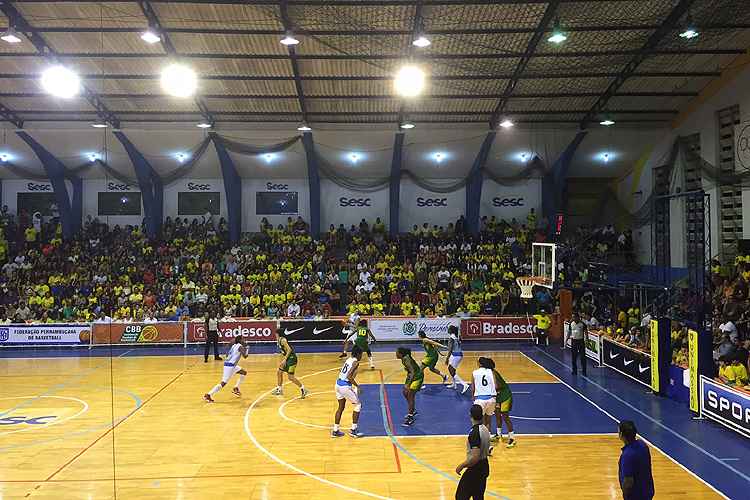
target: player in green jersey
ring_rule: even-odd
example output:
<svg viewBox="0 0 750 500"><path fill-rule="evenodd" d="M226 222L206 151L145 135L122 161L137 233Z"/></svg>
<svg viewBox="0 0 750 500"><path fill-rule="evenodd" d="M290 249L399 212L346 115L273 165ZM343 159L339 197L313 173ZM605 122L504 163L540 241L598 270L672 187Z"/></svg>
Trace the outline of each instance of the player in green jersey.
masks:
<svg viewBox="0 0 750 500"><path fill-rule="evenodd" d="M296 378L295 373L298 360L294 350L285 337L279 337L278 342L278 347L280 352L283 357L278 367L277 376L277 386L271 393L275 395L282 395L283 372L286 372L289 380L300 388L301 392L301 398L305 398L309 393L301 382Z"/></svg>
<svg viewBox="0 0 750 500"><path fill-rule="evenodd" d="M349 336L345 342L343 351L346 352L347 344L351 342L360 348L362 352L367 354L369 362L370 369L373 370L375 369L373 357L369 346L370 340L375 341L377 340L369 329L368 324L366 319L360 319L358 325L353 328L353 333Z"/></svg>
<svg viewBox="0 0 750 500"><path fill-rule="evenodd" d="M424 379L423 371L420 365L413 359L410 349L403 347L399 347L396 352L396 357L402 361L403 366L407 373L407 376L404 384L403 393L408 405L408 413L402 425L405 426L411 426L415 421L415 417L417 413L415 406L415 402L416 394L422 386Z"/></svg>
<svg viewBox="0 0 750 500"><path fill-rule="evenodd" d="M428 338L423 330L417 333L425 350L425 356L421 362L423 370L428 369L432 372L442 377L443 384L447 381L447 376L435 368L440 355L439 349L446 349L446 346Z"/></svg>
<svg viewBox="0 0 750 500"><path fill-rule="evenodd" d="M490 364L495 380L495 385L497 394L496 399L496 409L495 413L497 426L497 433L491 438L495 441L502 439L502 421L504 421L508 429L509 437L506 447L511 448L516 445L516 441L514 437L513 425L509 413L512 409L513 398L511 390L508 384L496 369L494 361L490 359Z"/></svg>

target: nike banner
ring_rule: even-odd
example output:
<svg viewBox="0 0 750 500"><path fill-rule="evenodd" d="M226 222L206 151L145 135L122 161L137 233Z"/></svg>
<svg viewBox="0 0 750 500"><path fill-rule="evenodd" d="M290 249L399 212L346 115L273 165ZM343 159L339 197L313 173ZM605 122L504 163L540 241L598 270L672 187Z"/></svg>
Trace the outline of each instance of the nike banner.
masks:
<svg viewBox="0 0 750 500"><path fill-rule="evenodd" d="M344 336L343 330L345 325L341 321L333 320L297 320L293 321L281 320L277 332L278 337L284 337L291 341L344 341Z"/></svg>
<svg viewBox="0 0 750 500"><path fill-rule="evenodd" d="M610 367L650 388L651 386L651 356L647 353L639 351L619 343L613 341L606 337L602 339L602 360L603 364Z"/></svg>

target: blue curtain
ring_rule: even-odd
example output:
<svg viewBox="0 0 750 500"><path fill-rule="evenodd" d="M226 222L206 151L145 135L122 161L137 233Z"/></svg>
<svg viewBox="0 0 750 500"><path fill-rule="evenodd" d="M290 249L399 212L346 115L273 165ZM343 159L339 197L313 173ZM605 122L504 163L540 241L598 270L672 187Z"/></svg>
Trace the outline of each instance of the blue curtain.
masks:
<svg viewBox="0 0 750 500"><path fill-rule="evenodd" d="M480 227L480 210L483 175L482 171L486 163L491 147L498 132L491 130L486 136L474 161L467 180L465 192L466 196L466 219L467 227L471 234L478 234Z"/></svg>
<svg viewBox="0 0 750 500"><path fill-rule="evenodd" d="M587 134L587 131L579 131L571 142L561 154L553 165L550 172L545 175L542 185L543 195L543 216L548 220L550 231L554 226L554 218L556 214L564 209L563 202L568 170L577 149Z"/></svg>
<svg viewBox="0 0 750 500"><path fill-rule="evenodd" d="M60 216L64 239L73 238L81 226L82 218L82 185L80 179L67 173L64 165L25 131L17 131L16 134L30 146L42 164L52 184ZM65 182L66 177L69 177L74 187L74 199L76 194L76 184L78 184L78 203L72 206Z"/></svg>
<svg viewBox="0 0 750 500"><path fill-rule="evenodd" d="M227 152L225 147L222 141L213 140L213 143L217 153L223 178L228 212L228 223L230 239L233 243L239 242L241 238L242 218L242 194L241 181L233 161Z"/></svg>
<svg viewBox="0 0 750 500"><path fill-rule="evenodd" d="M389 186L389 231L392 236L399 235L400 182L402 163L403 144L405 136L404 132L400 132L395 135Z"/></svg>
<svg viewBox="0 0 750 500"><path fill-rule="evenodd" d="M319 239L320 235L320 181L317 156L315 150L312 133L304 132L302 138L303 144L306 155L308 171L310 206L310 228L311 234L314 239Z"/></svg>
<svg viewBox="0 0 750 500"><path fill-rule="evenodd" d="M162 222L163 208L163 186L160 178L148 161L129 140L121 131L115 131L114 135L121 142L129 157L135 171L142 197L145 214L146 226L146 233L151 238L156 238L160 234Z"/></svg>

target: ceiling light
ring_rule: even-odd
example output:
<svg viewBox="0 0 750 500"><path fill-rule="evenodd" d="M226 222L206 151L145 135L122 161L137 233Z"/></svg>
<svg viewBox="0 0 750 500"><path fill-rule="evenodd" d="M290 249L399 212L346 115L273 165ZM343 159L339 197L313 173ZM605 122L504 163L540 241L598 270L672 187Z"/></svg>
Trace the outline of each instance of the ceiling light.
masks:
<svg viewBox="0 0 750 500"><path fill-rule="evenodd" d="M95 122L90 125L94 128L107 128L108 126L108 124L104 122Z"/></svg>
<svg viewBox="0 0 750 500"><path fill-rule="evenodd" d="M199 128L203 129L207 129L212 127L212 124L207 122L202 122L195 125Z"/></svg>
<svg viewBox="0 0 750 500"><path fill-rule="evenodd" d="M197 89L197 75L193 69L182 64L176 63L168 66L162 71L161 78L161 88L168 94L175 97L184 98L192 96Z"/></svg>
<svg viewBox="0 0 750 500"><path fill-rule="evenodd" d="M425 84L425 73L417 66L408 65L402 67L398 72L394 81L394 87L397 94L403 97L414 97L418 95L423 91Z"/></svg>
<svg viewBox="0 0 750 500"><path fill-rule="evenodd" d="M11 158L11 157L8 153L2 152L4 153L0 153L0 161L5 162L9 161Z"/></svg>
<svg viewBox="0 0 750 500"><path fill-rule="evenodd" d="M434 159L437 163L441 163L445 158L445 154L440 152L436 152L438 153L434 153L433 157Z"/></svg>
<svg viewBox="0 0 750 500"><path fill-rule="evenodd" d="M361 158L359 154L355 153L350 153L348 156L351 162L353 163L357 163L357 161Z"/></svg>
<svg viewBox="0 0 750 500"><path fill-rule="evenodd" d="M610 126L615 124L615 120L614 122L610 117L605 117L600 123L600 125L606 126Z"/></svg>
<svg viewBox="0 0 750 500"><path fill-rule="evenodd" d="M403 129L412 129L416 127L416 125L412 122L408 122L408 121L400 124L400 128Z"/></svg>
<svg viewBox="0 0 750 500"><path fill-rule="evenodd" d="M56 97L65 98L71 98L77 95L80 90L80 78L75 72L61 65L55 65L44 70L41 77L40 82L43 89L48 93Z"/></svg>
<svg viewBox="0 0 750 500"><path fill-rule="evenodd" d="M604 153L603 156L603 160L606 164L609 160L609 155L608 153Z"/></svg>
<svg viewBox="0 0 750 500"><path fill-rule="evenodd" d="M94 162L98 160L99 158L97 154L95 153L86 153L86 155L88 159L90 162Z"/></svg>
<svg viewBox="0 0 750 500"><path fill-rule="evenodd" d="M692 20L690 13L688 13L686 20L685 29L678 35L682 38L687 39L691 39L699 36L699 33L695 27Z"/></svg>
<svg viewBox="0 0 750 500"><path fill-rule="evenodd" d="M286 46L293 46L298 44L301 42L296 38L294 37L293 32L289 31L288 31L283 39L280 40L280 43Z"/></svg>
<svg viewBox="0 0 750 500"><path fill-rule="evenodd" d="M510 128L514 126L514 123L510 120L508 119L504 119L499 125L503 128L507 129Z"/></svg>
<svg viewBox="0 0 750 500"><path fill-rule="evenodd" d="M557 44L561 43L567 39L567 35L563 31L558 17L554 23L552 34L548 39L548 41Z"/></svg>
<svg viewBox="0 0 750 500"><path fill-rule="evenodd" d="M264 158L267 163L271 163L275 158L276 155L272 153L267 153L263 155Z"/></svg>
<svg viewBox="0 0 750 500"><path fill-rule="evenodd" d="M423 35L419 35L414 41L413 39L412 45L413 45L419 48L423 48L427 47L431 45L431 41Z"/></svg>
<svg viewBox="0 0 750 500"><path fill-rule="evenodd" d="M311 131L312 129L308 126L305 124L303 124L298 127L297 128L298 131L307 132Z"/></svg>
<svg viewBox="0 0 750 500"><path fill-rule="evenodd" d="M177 160L181 163L183 163L187 158L188 157L187 154L183 153L177 153L175 156Z"/></svg>
<svg viewBox="0 0 750 500"><path fill-rule="evenodd" d="M158 31L153 28L149 27L147 30L142 33L140 38L147 43L153 44L157 43L161 41L161 37Z"/></svg>
<svg viewBox="0 0 750 500"><path fill-rule="evenodd" d="M20 36L11 25L0 37L4 41L11 44L20 43L22 40Z"/></svg>

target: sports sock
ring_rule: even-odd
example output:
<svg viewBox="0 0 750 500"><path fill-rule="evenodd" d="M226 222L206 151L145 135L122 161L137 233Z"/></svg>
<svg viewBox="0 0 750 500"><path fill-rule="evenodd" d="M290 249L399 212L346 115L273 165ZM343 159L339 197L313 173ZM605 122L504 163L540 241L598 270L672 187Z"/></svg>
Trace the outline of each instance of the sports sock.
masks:
<svg viewBox="0 0 750 500"><path fill-rule="evenodd" d="M353 423L351 429L354 431L356 431L358 427L358 424L357 423Z"/></svg>
<svg viewBox="0 0 750 500"><path fill-rule="evenodd" d="M509 439L514 439L514 432L512 431L510 432L509 433Z"/></svg>
<svg viewBox="0 0 750 500"><path fill-rule="evenodd" d="M221 384L218 384L212 388L209 392L209 395L213 396L215 394L221 390L222 386Z"/></svg>
<svg viewBox="0 0 750 500"><path fill-rule="evenodd" d="M464 385L467 383L462 379L458 373L456 373L456 374L454 377L454 381L459 384Z"/></svg>
<svg viewBox="0 0 750 500"><path fill-rule="evenodd" d="M300 387L301 392L302 391L305 391L305 387L303 383Z"/></svg>
<svg viewBox="0 0 750 500"><path fill-rule="evenodd" d="M239 377L235 385L235 388L239 388L240 385L243 381L245 377L245 375L239 375Z"/></svg>
<svg viewBox="0 0 750 500"><path fill-rule="evenodd" d="M335 432L339 431L340 427L339 428L339 424L334 424L333 427L334 432Z"/></svg>

